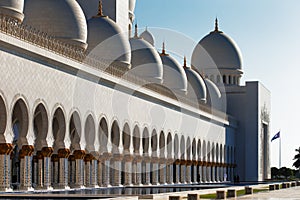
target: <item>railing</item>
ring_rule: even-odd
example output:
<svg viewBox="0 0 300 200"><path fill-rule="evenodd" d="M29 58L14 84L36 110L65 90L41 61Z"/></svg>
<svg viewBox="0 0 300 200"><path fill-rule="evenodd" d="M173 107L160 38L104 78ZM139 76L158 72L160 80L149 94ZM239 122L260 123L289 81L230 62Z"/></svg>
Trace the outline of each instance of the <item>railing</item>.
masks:
<svg viewBox="0 0 300 200"><path fill-rule="evenodd" d="M116 62L112 63L106 60L100 58L90 53L87 55L83 49L68 44L63 42L36 29L19 23L12 18L0 14L0 32L26 42L47 50L77 62L82 63L88 66L99 70L103 72L135 84L141 87L143 87L165 96L194 107L208 113L212 113L212 112L216 115L227 118L225 114L222 112L215 110L207 105L199 102L192 101L182 94L174 93L170 90L158 84L152 84L141 78L130 73L126 67L122 66Z"/></svg>

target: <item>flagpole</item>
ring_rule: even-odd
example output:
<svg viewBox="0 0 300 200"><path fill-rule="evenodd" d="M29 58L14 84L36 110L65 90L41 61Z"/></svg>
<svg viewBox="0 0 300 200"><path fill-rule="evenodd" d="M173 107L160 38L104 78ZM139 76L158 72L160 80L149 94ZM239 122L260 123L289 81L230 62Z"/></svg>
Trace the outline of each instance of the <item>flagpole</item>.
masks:
<svg viewBox="0 0 300 200"><path fill-rule="evenodd" d="M280 138L279 147L279 170L281 167L281 135L280 137L279 140Z"/></svg>

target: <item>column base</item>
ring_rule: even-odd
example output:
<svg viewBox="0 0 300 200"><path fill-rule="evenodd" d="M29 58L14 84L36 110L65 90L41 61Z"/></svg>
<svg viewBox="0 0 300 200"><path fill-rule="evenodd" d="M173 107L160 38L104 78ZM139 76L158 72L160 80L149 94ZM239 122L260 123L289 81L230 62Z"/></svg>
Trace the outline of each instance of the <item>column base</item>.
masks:
<svg viewBox="0 0 300 200"><path fill-rule="evenodd" d="M33 187L29 187L21 186L20 189L22 191L34 191L34 188Z"/></svg>
<svg viewBox="0 0 300 200"><path fill-rule="evenodd" d="M56 189L68 190L72 189L68 186L63 185L59 185L54 188Z"/></svg>
<svg viewBox="0 0 300 200"><path fill-rule="evenodd" d="M5 188L0 188L0 191L3 192L13 192L13 189L9 187Z"/></svg>

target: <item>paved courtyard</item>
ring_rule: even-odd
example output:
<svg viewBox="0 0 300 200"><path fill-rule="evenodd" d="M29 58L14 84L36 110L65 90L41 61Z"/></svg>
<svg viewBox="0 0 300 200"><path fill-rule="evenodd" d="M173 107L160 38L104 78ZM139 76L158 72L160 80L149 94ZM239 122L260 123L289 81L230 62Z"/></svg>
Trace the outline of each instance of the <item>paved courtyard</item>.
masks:
<svg viewBox="0 0 300 200"><path fill-rule="evenodd" d="M270 200L275 199L300 199L300 187L293 187L291 188L278 190L266 192L262 192L251 195L248 195L242 196L236 199L257 199L262 200L266 199Z"/></svg>

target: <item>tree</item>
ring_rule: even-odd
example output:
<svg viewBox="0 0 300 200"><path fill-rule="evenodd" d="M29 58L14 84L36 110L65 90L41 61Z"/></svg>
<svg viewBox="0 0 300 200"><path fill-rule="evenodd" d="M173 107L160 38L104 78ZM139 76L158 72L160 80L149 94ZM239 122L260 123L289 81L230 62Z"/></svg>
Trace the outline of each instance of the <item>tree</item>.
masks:
<svg viewBox="0 0 300 200"><path fill-rule="evenodd" d="M280 173L278 168L274 167L272 167L271 170L271 177L277 179L279 177Z"/></svg>
<svg viewBox="0 0 300 200"><path fill-rule="evenodd" d="M300 147L297 149L294 150L298 153L294 156L294 159L292 160L296 160L293 164L293 166L299 169L300 169Z"/></svg>

